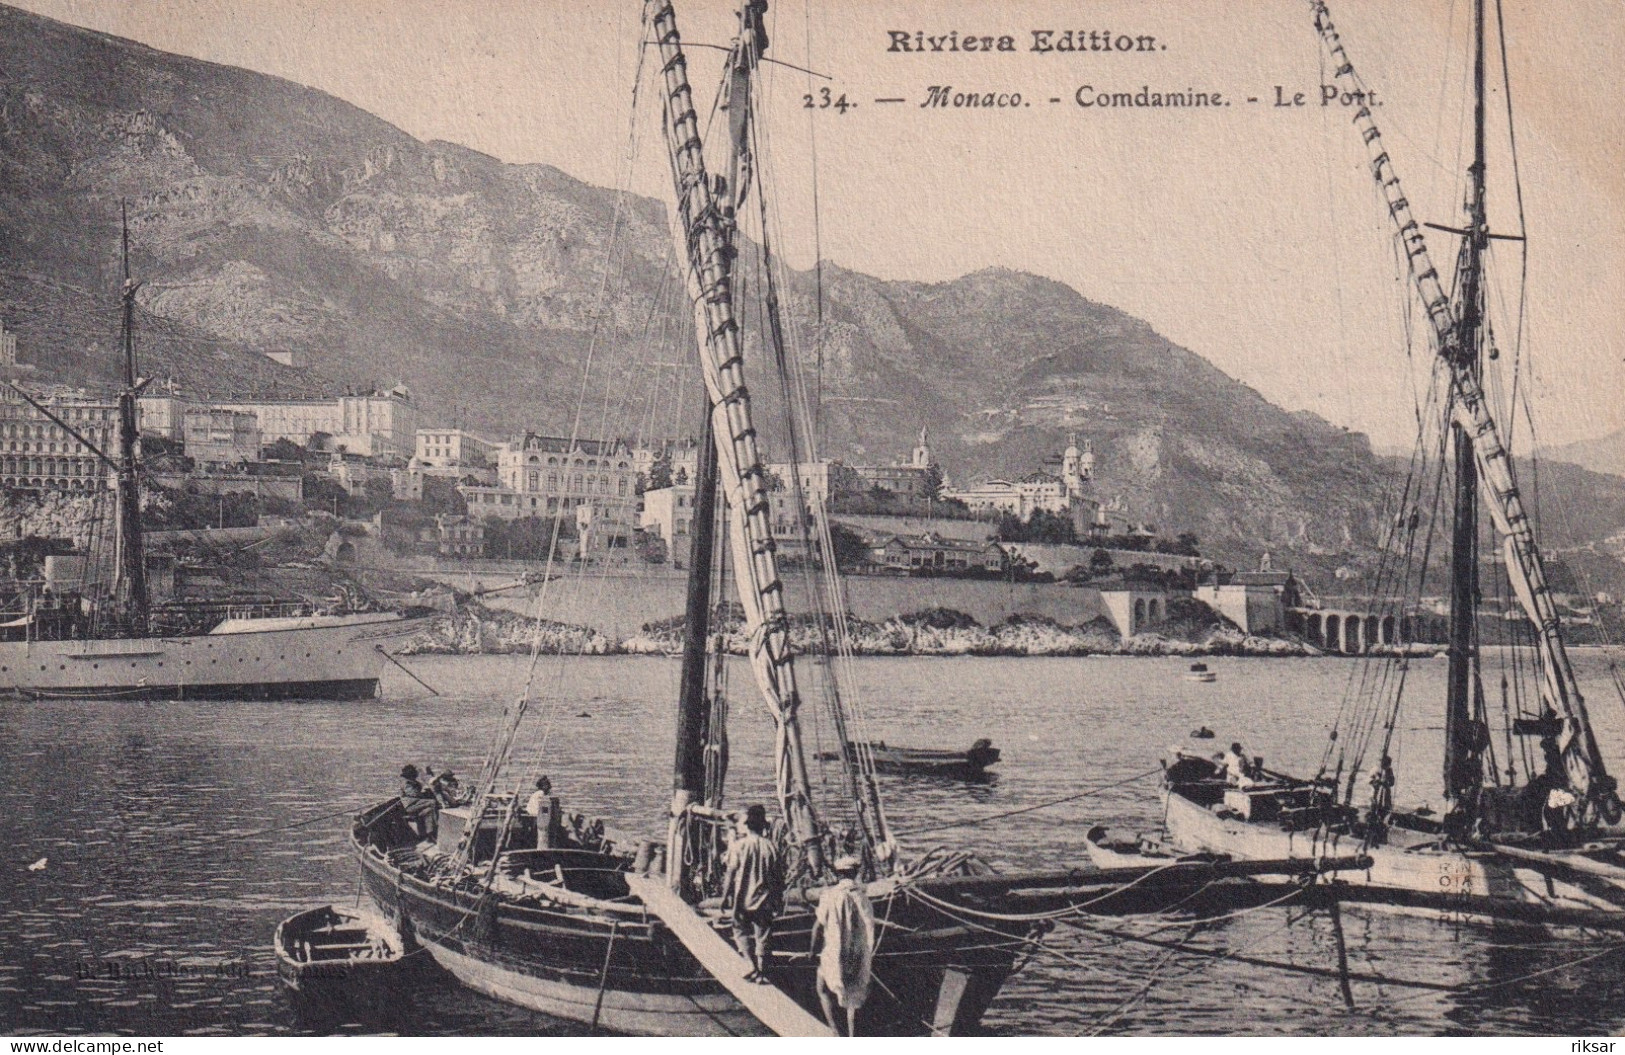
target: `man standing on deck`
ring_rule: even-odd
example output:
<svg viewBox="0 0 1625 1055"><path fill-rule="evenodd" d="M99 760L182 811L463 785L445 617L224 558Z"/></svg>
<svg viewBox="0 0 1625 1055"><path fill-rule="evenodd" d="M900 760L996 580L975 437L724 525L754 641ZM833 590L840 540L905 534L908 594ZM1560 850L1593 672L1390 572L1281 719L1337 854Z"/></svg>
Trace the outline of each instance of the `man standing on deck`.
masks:
<svg viewBox="0 0 1625 1055"><path fill-rule="evenodd" d="M812 937L812 950L819 955L816 988L825 1017L832 1031L841 1034L835 1007L837 1003L846 1009L846 1036L855 1036L855 1019L867 998L872 976L875 924L872 905L863 886L857 879L861 864L858 858L848 855L837 859L832 866L839 879L820 896Z"/></svg>
<svg viewBox="0 0 1625 1055"><path fill-rule="evenodd" d="M778 849L767 836L769 828L765 807L755 803L746 810L744 829L729 847L723 899L724 909L732 909L734 941L740 952L753 966L747 981L765 984L771 929L783 906L785 880L782 861Z"/></svg>

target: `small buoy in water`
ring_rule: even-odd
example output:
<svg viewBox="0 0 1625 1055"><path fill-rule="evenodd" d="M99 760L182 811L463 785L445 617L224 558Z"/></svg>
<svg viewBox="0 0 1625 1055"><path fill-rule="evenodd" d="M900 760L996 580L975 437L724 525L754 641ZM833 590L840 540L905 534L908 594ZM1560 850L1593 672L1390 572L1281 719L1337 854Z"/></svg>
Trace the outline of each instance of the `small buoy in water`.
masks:
<svg viewBox="0 0 1625 1055"><path fill-rule="evenodd" d="M575 716L578 718L590 718L591 714L588 712L582 711L584 712L580 712Z"/></svg>
<svg viewBox="0 0 1625 1055"><path fill-rule="evenodd" d="M1205 726L1203 726L1189 733L1191 738L1200 739L1213 739L1216 735L1213 730Z"/></svg>
<svg viewBox="0 0 1625 1055"><path fill-rule="evenodd" d="M36 872L44 870L47 866L48 858L43 857L26 867L28 870Z"/></svg>

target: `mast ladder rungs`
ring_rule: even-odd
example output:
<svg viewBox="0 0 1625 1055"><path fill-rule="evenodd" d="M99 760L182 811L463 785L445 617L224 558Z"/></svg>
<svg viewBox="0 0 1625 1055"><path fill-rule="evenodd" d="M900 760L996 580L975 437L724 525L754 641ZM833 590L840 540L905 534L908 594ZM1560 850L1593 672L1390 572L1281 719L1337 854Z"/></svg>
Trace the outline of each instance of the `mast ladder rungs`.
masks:
<svg viewBox="0 0 1625 1055"><path fill-rule="evenodd" d="M640 899L649 913L661 920L710 974L730 992L750 1013L779 1036L830 1037L835 1035L826 1025L814 1017L776 986L749 982L745 978L751 967L695 910L666 885L662 878L627 872L625 879L632 894Z"/></svg>

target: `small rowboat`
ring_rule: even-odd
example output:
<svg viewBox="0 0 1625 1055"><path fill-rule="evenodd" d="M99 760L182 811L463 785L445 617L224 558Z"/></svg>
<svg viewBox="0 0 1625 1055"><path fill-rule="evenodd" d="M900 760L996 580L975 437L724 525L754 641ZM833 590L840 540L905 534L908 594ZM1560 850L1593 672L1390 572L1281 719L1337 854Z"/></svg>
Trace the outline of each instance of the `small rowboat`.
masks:
<svg viewBox="0 0 1625 1055"><path fill-rule="evenodd" d="M404 949L400 935L381 917L355 909L328 905L303 911L281 922L273 936L279 976L290 989L304 996L352 991L383 984L403 967Z"/></svg>
<svg viewBox="0 0 1625 1055"><path fill-rule="evenodd" d="M1208 683L1216 681L1216 673L1210 670L1205 663L1193 663L1185 676L1186 680L1197 682Z"/></svg>
<svg viewBox="0 0 1625 1055"><path fill-rule="evenodd" d="M988 739L978 739L968 750L958 751L891 746L882 741L872 741L867 744L876 771L904 775L928 776L946 779L977 780L986 778L986 768L1000 761L1001 753ZM818 756L824 761L836 761L840 756L837 752L827 751ZM856 745L849 745L849 750L855 749Z"/></svg>

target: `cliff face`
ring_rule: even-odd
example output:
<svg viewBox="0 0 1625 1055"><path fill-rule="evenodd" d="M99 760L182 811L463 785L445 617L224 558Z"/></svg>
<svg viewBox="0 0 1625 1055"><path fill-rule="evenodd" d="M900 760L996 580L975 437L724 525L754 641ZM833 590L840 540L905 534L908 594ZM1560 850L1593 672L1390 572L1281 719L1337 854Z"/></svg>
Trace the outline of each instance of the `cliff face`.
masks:
<svg viewBox="0 0 1625 1055"><path fill-rule="evenodd" d="M526 427L568 429L581 360L595 332L601 348L630 350L655 315L681 323L666 272L669 236L660 204L623 200L619 235L628 248L614 297L599 298L618 197L542 165L514 166L448 143L424 143L343 101L283 80L175 56L0 6L0 313L43 378L108 379L115 369L117 200L130 200L145 372L216 392L302 392L337 383L407 382L433 421L449 421L455 403L462 423L505 433ZM1025 474L1061 448L1074 427L1094 443L1101 498L1121 498L1133 518L1196 533L1213 555L1240 564L1264 550L1330 568L1366 550L1374 536L1382 471L1364 440L1308 415L1286 413L1133 317L1033 275L989 270L937 285L890 282L833 267L825 270L824 332L817 339L811 277L796 274L785 293L808 362L821 343L826 454L867 463L902 458L924 424L950 477ZM262 353L287 349L307 355L311 373L280 368Z"/></svg>

